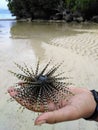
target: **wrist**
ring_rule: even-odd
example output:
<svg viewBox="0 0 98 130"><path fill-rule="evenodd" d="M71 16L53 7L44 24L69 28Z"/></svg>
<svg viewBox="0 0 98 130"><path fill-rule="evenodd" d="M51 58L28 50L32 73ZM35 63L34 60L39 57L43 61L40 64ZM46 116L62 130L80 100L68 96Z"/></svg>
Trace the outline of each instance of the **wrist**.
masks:
<svg viewBox="0 0 98 130"><path fill-rule="evenodd" d="M96 103L95 109L93 113L90 117L86 118L83 119L90 120L96 120L98 117L98 92L94 90L91 90L91 92L93 96Z"/></svg>

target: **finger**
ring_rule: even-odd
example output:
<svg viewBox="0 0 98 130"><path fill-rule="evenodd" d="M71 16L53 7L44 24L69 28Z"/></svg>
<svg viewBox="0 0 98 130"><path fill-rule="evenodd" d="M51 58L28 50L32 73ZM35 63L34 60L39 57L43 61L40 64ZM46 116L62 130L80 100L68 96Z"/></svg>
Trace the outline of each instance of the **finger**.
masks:
<svg viewBox="0 0 98 130"><path fill-rule="evenodd" d="M27 103L25 99L24 101L23 99L18 97L18 95L17 97L18 93L16 89L12 87L11 86L8 90L8 92L12 98L14 98L17 102L23 106L25 106L27 109L32 110L33 110L33 107L31 105L30 103L29 105L28 101Z"/></svg>
<svg viewBox="0 0 98 130"><path fill-rule="evenodd" d="M17 94L17 91L12 87L11 87L7 90L10 95L10 96L14 98Z"/></svg>
<svg viewBox="0 0 98 130"><path fill-rule="evenodd" d="M12 98L13 98L20 104L26 108L32 111L39 112L44 112L45 111L44 106L44 104L40 105L39 110L37 107L37 103L31 104L28 100L24 99L23 99L20 97L18 95L17 89L13 88L15 87L10 87L8 90L8 92ZM53 102L49 102L48 105L49 112L50 111L52 111L56 109L56 107L54 103Z"/></svg>
<svg viewBox="0 0 98 130"><path fill-rule="evenodd" d="M76 108L72 106L69 105L65 107L55 111L44 113L39 116L35 121L35 125L40 125L44 123L54 124L55 123L66 121L74 120L79 118L79 116L78 116Z"/></svg>

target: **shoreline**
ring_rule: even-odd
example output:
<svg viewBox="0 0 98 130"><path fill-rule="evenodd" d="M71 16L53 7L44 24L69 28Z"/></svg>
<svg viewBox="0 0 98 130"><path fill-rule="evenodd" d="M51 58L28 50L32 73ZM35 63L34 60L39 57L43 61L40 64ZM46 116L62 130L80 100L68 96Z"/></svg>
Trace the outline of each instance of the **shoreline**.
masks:
<svg viewBox="0 0 98 130"><path fill-rule="evenodd" d="M5 19L0 19L0 21L11 21L24 22L35 22L39 23L42 22L55 23L68 23L66 24L74 23L78 24L85 23L92 23L97 24L97 22L91 21L92 20L79 22L74 21L68 22L64 20L51 20L37 19L32 20L30 19L19 19L19 20L12 18L7 18Z"/></svg>
<svg viewBox="0 0 98 130"><path fill-rule="evenodd" d="M0 21L16 21L16 19L12 19L11 18L7 19L0 19Z"/></svg>

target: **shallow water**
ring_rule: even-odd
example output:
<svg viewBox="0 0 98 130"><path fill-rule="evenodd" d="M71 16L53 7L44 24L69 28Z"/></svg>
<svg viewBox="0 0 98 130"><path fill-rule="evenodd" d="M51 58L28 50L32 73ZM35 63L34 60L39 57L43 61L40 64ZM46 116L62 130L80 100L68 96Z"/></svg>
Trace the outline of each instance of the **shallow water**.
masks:
<svg viewBox="0 0 98 130"><path fill-rule="evenodd" d="M72 77L72 82L78 87L85 87L91 89L97 89L98 79L98 25L90 23L78 24L73 23L69 24L61 23L38 22L31 23L27 22L5 21L0 21L0 84L1 88L0 93L0 130L28 130L26 129L33 130L44 130L48 129L49 130L61 130L65 129L70 130L98 130L97 123L93 122L86 121L82 119L75 121L61 123L54 125L33 126L33 122L37 115L34 113L26 109L22 112L20 105L15 102L9 102L10 96L6 92L9 87L14 84L18 80L8 73L8 70L12 70L17 71L17 69L14 65L13 61L23 64L24 62L30 66L31 65L35 67L37 59L40 58L42 64L46 63L50 58L54 58L54 63L60 62L64 60L64 64L62 68L67 73L65 74Z"/></svg>

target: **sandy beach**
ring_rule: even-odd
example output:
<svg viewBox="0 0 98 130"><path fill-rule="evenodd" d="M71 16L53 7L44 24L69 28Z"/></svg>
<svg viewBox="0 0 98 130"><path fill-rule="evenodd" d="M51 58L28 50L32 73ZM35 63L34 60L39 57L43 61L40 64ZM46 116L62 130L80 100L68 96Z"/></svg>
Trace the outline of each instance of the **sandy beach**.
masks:
<svg viewBox="0 0 98 130"><path fill-rule="evenodd" d="M98 130L98 124L95 122L86 121L82 119L75 121L61 123L54 125L50 125L34 126L34 121L37 116L37 114L26 109L22 113L22 109L20 105L14 101L10 102L10 97L7 93L8 88L16 83L17 79L10 74L7 70L12 70L16 72L18 71L16 67L13 62L16 62L22 65L25 63L29 66L33 66L35 68L37 60L40 56L42 66L52 58L54 64L64 61L63 66L62 64L61 70L66 71L65 75L70 76L71 78L71 82L77 87L84 87L90 89L94 89L98 90L98 29L97 25L93 27L88 28L88 25L86 28L82 25L78 27L75 25L70 27L63 25L58 24L54 26L54 28L52 31L53 25L44 24L38 25L34 24L33 26L28 23L24 24L24 28L22 28L23 24L21 23L15 23L15 21L10 21L4 23L0 20L0 89L1 87L0 96L0 130L47 130L84 130ZM28 29L28 28L32 27L32 30ZM69 31L67 35L66 29ZM73 29L70 31L71 27ZM65 31L64 29L65 26Z"/></svg>

